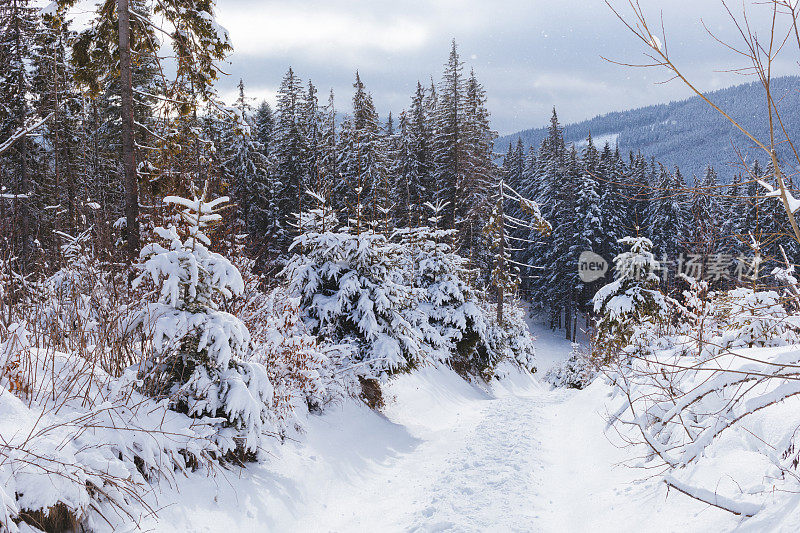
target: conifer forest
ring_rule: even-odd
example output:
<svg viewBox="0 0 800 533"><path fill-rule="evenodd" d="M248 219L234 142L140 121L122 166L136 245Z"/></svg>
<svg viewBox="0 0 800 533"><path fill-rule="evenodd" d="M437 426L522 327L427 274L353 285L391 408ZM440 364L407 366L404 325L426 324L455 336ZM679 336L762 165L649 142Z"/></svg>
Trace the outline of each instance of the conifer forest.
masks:
<svg viewBox="0 0 800 533"><path fill-rule="evenodd" d="M680 1L611 0L584 5L537 0L492 7L477 0L385 3L222 0L0 0L0 533L150 531L434 531L657 532L798 531L800 525L800 287L794 261L800 261L799 103L800 9L796 0L743 1L691 6Z"/></svg>

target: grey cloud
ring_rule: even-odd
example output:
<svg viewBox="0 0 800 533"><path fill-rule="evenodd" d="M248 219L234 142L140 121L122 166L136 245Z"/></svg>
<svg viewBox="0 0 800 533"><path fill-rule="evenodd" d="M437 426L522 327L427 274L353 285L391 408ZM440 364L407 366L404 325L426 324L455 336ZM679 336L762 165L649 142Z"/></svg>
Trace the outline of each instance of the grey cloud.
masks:
<svg viewBox="0 0 800 533"><path fill-rule="evenodd" d="M352 1L259 2L248 0L219 0L220 21L227 26L238 49L231 57L230 76L220 84L223 94L231 94L240 76L256 96L272 95L289 64L304 78L311 78L323 93L333 86L340 110L349 106L355 69L359 69L382 114L406 107L418 79L427 85L431 75L437 80L447 57L450 39L455 38L468 68L473 67L487 90L494 126L501 134L547 123L549 111L555 104L563 121L576 121L602 113L687 97L687 89L676 83L657 85L667 73L621 67L602 60L601 55L620 61L641 62L643 49L601 0L515 0L499 2L477 0L403 1ZM713 71L738 66L732 53L713 41L706 33L700 19L723 39L733 39L736 33L716 2L675 0L641 1L644 8L656 21L662 8L669 46L676 63L683 65L700 87L709 90L750 80L734 74ZM752 6L751 24L764 28L769 16L764 7ZM789 62L779 65L778 74L793 72L797 66ZM613 2L626 14L626 0Z"/></svg>

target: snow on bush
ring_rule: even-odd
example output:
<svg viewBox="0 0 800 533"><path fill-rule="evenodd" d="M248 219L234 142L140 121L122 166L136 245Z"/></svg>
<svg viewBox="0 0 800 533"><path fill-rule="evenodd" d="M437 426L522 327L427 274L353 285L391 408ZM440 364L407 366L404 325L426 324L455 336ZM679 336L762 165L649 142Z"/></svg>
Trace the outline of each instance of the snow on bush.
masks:
<svg viewBox="0 0 800 533"><path fill-rule="evenodd" d="M771 502L787 504L784 496L800 489L796 436L800 423L800 337L800 317L787 312L787 302L775 291L755 291L747 287L718 293L708 292L706 284L688 278L689 289L684 292L685 304L670 300L678 321L658 327L647 321L632 325L628 344L622 348L624 357L605 371L620 393L617 397L618 409L611 421L630 430L625 435L647 449L647 468L662 468L667 486L687 495L744 517L756 514Z"/></svg>
<svg viewBox="0 0 800 533"><path fill-rule="evenodd" d="M264 365L274 389L272 412L281 431L301 425L301 416L305 411L319 412L328 404L346 396L356 386L352 381L346 382L337 375L335 365L339 352L336 346L321 345L302 322L299 299L288 295L285 288L278 287L266 294L254 286L245 299L246 303L238 313L251 331L254 344L253 360ZM254 278L250 283L257 283Z"/></svg>
<svg viewBox="0 0 800 533"><path fill-rule="evenodd" d="M752 289L742 287L720 294L714 303L717 310L717 326L721 332L712 342L721 349L748 347L760 347L783 346L800 342L800 317L789 315L778 292L770 290L757 292Z"/></svg>
<svg viewBox="0 0 800 533"><path fill-rule="evenodd" d="M24 324L13 322L7 329L4 341L0 345L0 386L22 396L30 391L30 385L28 377L30 373L26 365L28 359L21 356L29 352L32 346L29 338L30 334Z"/></svg>
<svg viewBox="0 0 800 533"><path fill-rule="evenodd" d="M62 232L56 232L66 242L61 246L62 258L61 268L36 284L27 294L29 301L17 306L17 320L26 320L35 331L46 336L50 347L69 353L77 352L86 357L96 359L105 371L117 375L126 367L139 360L132 350L131 338L125 338L130 332L122 325L133 312L128 293L120 288L126 285L123 272L111 272L102 268L91 246L91 229L74 237Z"/></svg>
<svg viewBox="0 0 800 533"><path fill-rule="evenodd" d="M207 463L218 451L210 439L214 429L209 423L198 421L171 410L166 400L156 401L137 392L136 372L130 371L115 379L83 357L32 347L27 341L26 324L13 325L11 337L0 339L0 352L5 360L19 360L27 378L25 390L10 391L7 376L0 382L0 530L18 531L18 523L24 522L42 529L57 529L64 526L47 526L61 514L89 531L108 531L148 511L142 498L147 482L154 479L171 478L178 472L185 472Z"/></svg>
<svg viewBox="0 0 800 533"><path fill-rule="evenodd" d="M582 389L588 386L598 375L598 371L588 354L581 352L581 348L579 344L573 342L571 354L566 360L548 370L544 377L545 381L557 388L567 388Z"/></svg>
<svg viewBox="0 0 800 533"><path fill-rule="evenodd" d="M257 453L264 435L274 431L270 408L273 401L273 390L264 365L250 360L252 345L249 331L240 319L219 309L219 301L243 293L244 283L241 274L228 259L209 250L210 240L203 230L222 219L214 209L226 202L228 197L207 201L201 198L188 199L172 196L164 199L165 203L180 207L179 228L174 225L154 230L164 243L150 243L141 250L142 272L135 284L149 280L155 288L158 300L147 307L143 320L152 335L153 354L139 367L147 392L157 398L168 398L171 407L194 418L215 420L216 430L213 438L224 455L235 451L240 456L252 456Z"/></svg>

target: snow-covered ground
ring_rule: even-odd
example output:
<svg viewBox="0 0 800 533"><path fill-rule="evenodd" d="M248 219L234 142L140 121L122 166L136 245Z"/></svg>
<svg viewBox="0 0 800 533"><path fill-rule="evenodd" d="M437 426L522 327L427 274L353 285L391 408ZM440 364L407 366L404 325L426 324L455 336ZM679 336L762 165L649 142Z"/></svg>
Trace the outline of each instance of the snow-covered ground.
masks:
<svg viewBox="0 0 800 533"><path fill-rule="evenodd" d="M546 324L546 319L539 316L530 316L528 307L525 305L526 315L526 322L530 331L536 339L535 345L536 349L536 364L538 378L544 376L548 370L565 359L569 355L572 345L571 341L566 339L563 330L555 331L550 330ZM586 342L586 336L579 326L578 342Z"/></svg>
<svg viewBox="0 0 800 533"><path fill-rule="evenodd" d="M383 416L351 401L320 417L311 417L302 439L276 448L273 461L246 468L238 479L231 472L221 472L211 480L197 477L180 481L179 492L167 491L173 501L160 497L158 522L146 521L142 526L159 531L393 531L665 531L727 531L739 524L733 516L673 492L668 495L662 483L647 479L648 471L621 464L632 459L633 450L621 448L612 428L607 435L603 411L610 389L599 380L585 391L552 390L536 376L515 375L487 390L466 383L448 369L432 368L394 379L386 389L389 401ZM571 344L533 322L542 376L547 367L566 357Z"/></svg>

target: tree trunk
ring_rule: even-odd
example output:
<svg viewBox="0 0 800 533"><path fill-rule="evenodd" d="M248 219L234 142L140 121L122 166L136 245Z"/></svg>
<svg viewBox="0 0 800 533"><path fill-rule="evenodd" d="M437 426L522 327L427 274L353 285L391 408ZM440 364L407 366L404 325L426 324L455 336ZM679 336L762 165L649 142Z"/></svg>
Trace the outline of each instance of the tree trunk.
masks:
<svg viewBox="0 0 800 533"><path fill-rule="evenodd" d="M501 178L499 188L499 198L498 202L499 220L498 226L499 230L499 245L498 258L497 281L497 320L499 324L503 325L504 290L504 281L501 277L506 267L504 263L505 245L503 203L503 181Z"/></svg>
<svg viewBox="0 0 800 533"><path fill-rule="evenodd" d="M124 172L126 228L129 258L132 260L139 254L140 242L138 219L139 206L138 201L138 184L136 172L136 162L134 140L133 102L131 57L130 48L130 25L128 0L117 0L119 39L121 111L122 127L122 160Z"/></svg>
<svg viewBox="0 0 800 533"><path fill-rule="evenodd" d="M576 343L577 333L578 316L578 312L577 311L574 316L574 318L572 328L572 336L571 341Z"/></svg>
<svg viewBox="0 0 800 533"><path fill-rule="evenodd" d="M19 229L19 235L21 242L20 266L23 271L27 270L29 259L30 234L28 202L27 196L29 187L28 170L28 141L26 133L19 139L16 149L19 157L18 178L18 187L15 192L14 203L14 212ZM25 73L23 54L22 50L24 46L22 33L22 29L19 25L19 14L14 19L14 25L11 29L13 36L13 42L15 58L18 62L17 69L17 93L18 101L11 105L16 105L16 124L20 129L24 128L27 120L27 111ZM15 2L14 8L18 7Z"/></svg>

